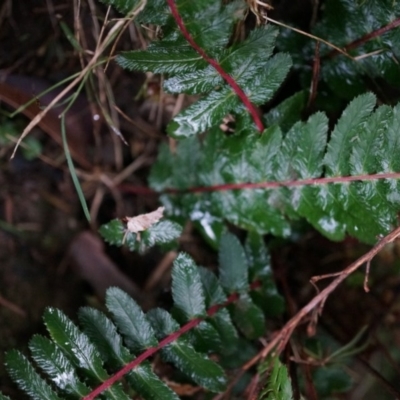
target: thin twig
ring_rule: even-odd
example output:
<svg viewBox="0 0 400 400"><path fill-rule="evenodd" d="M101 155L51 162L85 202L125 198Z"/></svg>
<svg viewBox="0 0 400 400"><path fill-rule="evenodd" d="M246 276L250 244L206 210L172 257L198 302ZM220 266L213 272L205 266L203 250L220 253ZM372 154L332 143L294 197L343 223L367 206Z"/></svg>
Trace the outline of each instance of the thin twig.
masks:
<svg viewBox="0 0 400 400"><path fill-rule="evenodd" d="M176 189L172 188L166 189L163 192L172 194L177 193L199 193L203 192L226 191L244 189L258 189L262 188L269 189L273 189L283 187L294 187L312 185L325 185L331 183L345 183L357 181L368 181L384 179L400 179L400 172L390 172L388 173L366 174L360 175L317 178L311 178L295 180L281 181L270 181L251 183L241 182L243 183L235 183L221 184L206 186L191 187L186 189Z"/></svg>
<svg viewBox="0 0 400 400"><path fill-rule="evenodd" d="M273 19L269 17L266 17L267 20L279 26L281 26L293 31L310 38L323 43L332 48L337 52L353 60L354 60L354 57L353 57L344 50L337 46L317 36L311 34L278 21Z"/></svg>
<svg viewBox="0 0 400 400"><path fill-rule="evenodd" d="M14 158L16 152L21 142L28 134L54 106L60 100L78 84L97 64L101 64L103 62L97 62L105 50L115 37L127 21L124 19L116 22L116 23L110 30L102 42L97 44L96 49L91 59L86 66L73 81L52 100L42 112L35 116L25 128L19 138L10 159ZM143 0L130 15L137 15L144 6L146 0Z"/></svg>
<svg viewBox="0 0 400 400"><path fill-rule="evenodd" d="M400 227L398 227L378 242L373 248L343 270L341 274L323 290L316 296L292 318L288 321L277 336L261 351L247 363L243 368L244 372L249 369L261 359L265 358L270 352L275 351L280 352L286 344L288 339L293 331L308 314L325 302L327 298L345 279L362 265L369 262L373 258L388 244L392 242L400 236Z"/></svg>

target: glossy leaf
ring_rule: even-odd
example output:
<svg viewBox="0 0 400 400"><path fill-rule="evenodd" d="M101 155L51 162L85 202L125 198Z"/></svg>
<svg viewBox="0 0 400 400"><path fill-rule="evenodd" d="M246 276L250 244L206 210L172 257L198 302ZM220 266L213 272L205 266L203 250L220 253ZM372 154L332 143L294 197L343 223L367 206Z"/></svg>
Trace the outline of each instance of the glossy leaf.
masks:
<svg viewBox="0 0 400 400"><path fill-rule="evenodd" d="M79 378L73 364L71 362L65 355L59 347L50 340L44 337L37 335L35 335L30 342L29 346L32 353L33 358L37 364L52 380L57 387L69 394L72 394L76 396L83 397L91 391Z"/></svg>
<svg viewBox="0 0 400 400"><path fill-rule="evenodd" d="M182 311L185 316L186 320L188 320L205 315L205 302L203 289L198 269L193 260L186 254L182 253L175 259L172 274L172 294L175 305L178 309Z"/></svg>
<svg viewBox="0 0 400 400"><path fill-rule="evenodd" d="M221 353L223 346L222 340L220 335L214 324L210 321L201 321L189 334L191 342L196 350L196 351L207 354L216 354Z"/></svg>
<svg viewBox="0 0 400 400"><path fill-rule="evenodd" d="M101 226L99 232L105 241L113 245L121 246L123 240L125 229L126 229L120 219L114 219L108 223Z"/></svg>
<svg viewBox="0 0 400 400"><path fill-rule="evenodd" d="M162 220L154 224L147 229L136 233L130 232L123 222L119 219L115 219L101 226L99 232L104 239L106 241L112 245L121 246L125 243L131 251L137 251L141 253L156 245L162 245L172 243L182 234L182 228L178 223L168 220Z"/></svg>
<svg viewBox="0 0 400 400"><path fill-rule="evenodd" d="M198 384L213 392L220 392L224 390L226 386L226 379L223 369L217 364L202 354L195 351L192 345L184 337L180 337L173 342L162 349L161 354L165 360L172 363L180 370ZM150 311L147 315L153 327L156 331L159 339L168 335L179 329L179 325L172 318L167 312L161 309L155 309Z"/></svg>
<svg viewBox="0 0 400 400"><path fill-rule="evenodd" d="M223 304L227 299L223 289L218 279L213 272L205 268L199 268L199 272L203 287L207 309L214 305L219 304Z"/></svg>
<svg viewBox="0 0 400 400"><path fill-rule="evenodd" d="M229 293L246 291L248 287L248 265L244 250L237 237L227 232L221 239L219 251L219 264L220 262L219 279L222 287Z"/></svg>
<svg viewBox="0 0 400 400"><path fill-rule="evenodd" d="M400 72L394 58L399 56L398 44L400 39L400 28L393 28L356 46L350 53L353 57L364 56L356 60L352 60L343 56L338 55L323 62L322 77L329 85L335 94L348 99L363 92L365 88L365 80L368 79L375 82L382 80L386 81L388 85L396 85L400 78ZM362 37L391 23L400 14L400 5L390 0L373 0L366 2L354 2L350 0L331 0L326 3L322 19L314 29L314 33L340 47L347 45ZM322 54L327 54L331 50L324 48ZM374 83L379 87L381 83Z"/></svg>
<svg viewBox="0 0 400 400"><path fill-rule="evenodd" d="M367 243L374 243L378 235L386 234L396 225L400 196L400 185L397 179L369 180L368 174L400 172L400 144L395 132L398 126L400 105L393 107L383 106L374 110L376 100L372 94L365 94L353 100L343 112L331 134L329 134L328 121L324 113L316 113L305 122L296 122L283 137L280 127L272 126L261 135L250 132L227 136L218 129L211 130L205 138L195 146L192 139L180 143L175 154L168 156L168 150L164 148L160 159L154 167L150 181L159 192L166 189L186 189L189 193L163 195L162 201L168 210L182 217L210 221L223 219L241 228L261 234L271 233L278 236L287 237L291 231L290 221L303 217L324 235L333 240L342 240L347 233ZM287 187L239 189L196 193L190 193L190 189L205 186L267 182L276 183L284 181L293 183ZM365 179L354 182L339 182L314 185L296 185L296 180L309 180L313 178L339 178L350 175L366 175ZM164 165L168 166L169 175L164 184L158 174ZM194 154L193 148L198 152L190 160L186 185L183 162ZM174 161L180 161L179 170L172 167Z"/></svg>
<svg viewBox="0 0 400 400"><path fill-rule="evenodd" d="M340 104L340 99L350 100L368 90L374 90L387 101L398 98L398 93L392 93L389 87L395 87L400 78L400 72L396 61L399 55L398 45L400 38L400 29L396 23L400 10L399 3L388 0L353 1L349 0L330 0L325 2L318 22L314 26L311 33L338 47L346 50L345 46L352 45L347 50L350 58L335 51L331 47L321 43L319 52L321 60L320 80L322 81L318 92L317 103L328 109L335 110ZM300 72L303 87L309 87L312 78L310 67L314 60L316 42L297 33L283 30L278 40L278 45L281 51L288 51L293 58L295 69ZM379 29L388 28L380 32Z"/></svg>
<svg viewBox="0 0 400 400"><path fill-rule="evenodd" d="M216 313L210 321L210 323L215 329L218 332L221 344L221 353L225 355L233 353L237 347L238 343L238 333L232 321L231 317L227 309L221 309Z"/></svg>
<svg viewBox="0 0 400 400"><path fill-rule="evenodd" d="M207 65L200 55L190 47L186 45L173 48L163 48L159 46L150 46L147 51L131 51L123 53L117 57L117 62L122 68L134 71L151 71L155 73L166 73L170 74L195 72L199 68L203 68Z"/></svg>
<svg viewBox="0 0 400 400"><path fill-rule="evenodd" d="M51 308L50 308L45 311L44 318L46 326L52 338L80 368L86 371L92 376L100 381L106 380L108 376L105 370L99 353L87 336L82 333L72 322L69 318L64 315L61 311Z"/></svg>
<svg viewBox="0 0 400 400"><path fill-rule="evenodd" d="M262 236L254 232L249 232L249 233L246 239L245 248L246 256L248 261L250 274L251 272L250 280L253 281L258 278L270 278L272 274L271 265L271 260Z"/></svg>
<svg viewBox="0 0 400 400"><path fill-rule="evenodd" d="M85 332L96 345L99 350L104 361L109 363L114 368L121 368L134 358L123 345L121 338L112 322L103 314L100 311L87 307L80 310L79 315L81 321L85 329ZM178 398L176 394L155 375L149 363L146 362L139 365L127 374L126 379L132 386L144 399L177 400Z"/></svg>
<svg viewBox="0 0 400 400"><path fill-rule="evenodd" d="M42 379L32 366L30 362L19 352L15 350L11 350L6 355L6 366L9 373L12 378L22 390L26 392L33 400L61 400L48 384Z"/></svg>
<svg viewBox="0 0 400 400"><path fill-rule="evenodd" d="M220 124L224 116L230 111L238 106L241 103L235 93L229 87L225 87L221 90L212 92L183 111L168 125L168 133L173 136L178 138L188 137L198 133L203 132L212 126Z"/></svg>
<svg viewBox="0 0 400 400"><path fill-rule="evenodd" d="M143 312L134 300L119 288L111 288L107 290L106 297L106 303L107 307L112 314L115 322L118 328L124 336L125 341L130 349L134 350L135 352L144 350L147 348L156 346L158 343L155 337L155 334L144 313Z"/></svg>
<svg viewBox="0 0 400 400"><path fill-rule="evenodd" d="M367 124L367 120L376 104L376 100L375 96L369 93L361 96L352 101L343 113L332 132L324 162L327 169L327 176L341 176L349 174L349 164L348 162L351 150L349 143L361 141L359 136L357 139L357 135L364 131L363 127Z"/></svg>
<svg viewBox="0 0 400 400"><path fill-rule="evenodd" d="M99 351L103 361L108 363L114 367L119 367L127 363L133 359L133 357L123 345L121 336L117 332L115 325L101 312L92 308L84 307L79 310L79 319L84 329L84 333L88 336L93 343L96 343L96 347Z"/></svg>
<svg viewBox="0 0 400 400"><path fill-rule="evenodd" d="M264 116L264 120L268 126L273 125L277 125L284 133L288 131L295 123L301 119L301 112L303 111L306 104L306 95L305 91L300 91L285 100L276 107L271 110Z"/></svg>
<svg viewBox="0 0 400 400"><path fill-rule="evenodd" d="M103 382L110 377L103 366L103 362L99 352L86 335L81 332L71 320L60 311L49 307L45 312L44 318L46 326L54 342L63 349L77 367L84 371L90 377L99 383ZM107 399L129 400L127 396L124 392L119 384L116 384L106 390L104 393Z"/></svg>
<svg viewBox="0 0 400 400"><path fill-rule="evenodd" d="M214 66L204 60L210 56L228 74L234 79L254 104L260 105L270 100L285 78L291 66L290 56L286 54L272 54L277 31L269 26L260 27L250 32L247 38L239 42L230 42L235 21L244 19L247 11L245 3L238 0L225 4L221 1L199 0L195 2L176 1L176 5L181 19L197 48L188 45L189 40L182 33L171 19L163 15L157 22L163 24L163 38L152 42L146 50L124 52L117 57L117 61L121 67L131 70L168 74L164 84L164 89L171 93L205 94L202 98L178 114L168 126L167 130L170 135L179 138L188 137L205 131L211 127L219 126L226 114L233 113L241 117L249 112L244 108L243 103ZM148 12L149 7L154 9L154 5L150 4L144 10L145 18L148 23L152 19ZM253 127L251 119L244 119L249 128ZM204 58L199 49L207 55Z"/></svg>
<svg viewBox="0 0 400 400"><path fill-rule="evenodd" d="M153 371L150 363L146 362L140 365L133 371L127 374L126 378L130 385L141 395L143 399L150 400L179 400L178 395L171 390Z"/></svg>
<svg viewBox="0 0 400 400"><path fill-rule="evenodd" d="M255 339L263 335L265 331L265 320L264 315L261 309L256 305L254 303L248 294L242 294L239 299L239 300L234 303L232 307L232 317L236 325L239 329L247 338L251 339Z"/></svg>

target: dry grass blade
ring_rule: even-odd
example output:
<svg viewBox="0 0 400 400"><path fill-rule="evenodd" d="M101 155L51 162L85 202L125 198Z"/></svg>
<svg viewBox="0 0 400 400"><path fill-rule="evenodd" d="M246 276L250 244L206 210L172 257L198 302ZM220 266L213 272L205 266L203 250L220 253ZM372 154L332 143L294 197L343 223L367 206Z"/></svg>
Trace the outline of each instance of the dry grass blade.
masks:
<svg viewBox="0 0 400 400"><path fill-rule="evenodd" d="M106 60L102 61L99 60L107 47L111 44L122 28L126 25L127 21L130 21L144 8L146 1L142 0L139 4L131 13L128 19L124 19L118 20L108 33L102 42L99 42L92 57L86 66L82 70L78 76L62 91L51 101L45 109L35 116L25 128L19 138L10 158L14 158L16 152L22 141L29 133L58 102L68 93L78 85L93 68L106 62Z"/></svg>
<svg viewBox="0 0 400 400"><path fill-rule="evenodd" d="M272 22L272 23L285 28L289 29L302 35L306 36L319 42L321 42L325 44L338 52L348 58L354 61L358 61L356 59L349 54L344 50L337 46L317 36L311 34L299 29L290 26L281 22L275 20L269 17L265 17L266 20Z"/></svg>

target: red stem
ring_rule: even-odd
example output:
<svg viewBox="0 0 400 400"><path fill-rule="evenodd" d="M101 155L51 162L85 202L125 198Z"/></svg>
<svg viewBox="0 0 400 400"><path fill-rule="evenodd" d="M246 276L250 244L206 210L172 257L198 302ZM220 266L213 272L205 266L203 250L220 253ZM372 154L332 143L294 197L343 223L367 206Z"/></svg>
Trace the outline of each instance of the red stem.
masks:
<svg viewBox="0 0 400 400"><path fill-rule="evenodd" d="M396 173L391 173L370 174L340 177L312 178L298 180L293 180L277 182L240 183L222 184L203 187L192 187L185 190L171 189L167 189L163 192L175 194L184 192L195 193L233 190L246 189L258 189L260 188L271 189L283 187L292 187L312 185L323 185L331 183L342 183L356 181L363 181L385 179L400 179L400 173Z"/></svg>
<svg viewBox="0 0 400 400"><path fill-rule="evenodd" d="M216 70L221 76L232 88L236 94L241 100L250 113L259 131L261 132L265 129L255 106L251 102L250 100L244 92L232 77L227 73L224 70L218 62L214 59L208 56L204 50L196 43L187 29L179 12L174 1L175 0L167 0L169 6L172 14L181 32L187 41L200 56L207 62L216 69Z"/></svg>
<svg viewBox="0 0 400 400"><path fill-rule="evenodd" d="M83 400L92 400L110 387L138 365L164 347L176 340L185 333L199 325L207 317L200 317L191 320L175 332L169 335L159 342L157 346L148 349L132 361L126 365L112 376L83 398ZM224 303L214 305L207 310L207 316L212 316L222 308L226 307L230 304L239 299L239 293L232 293ZM250 290L253 290L262 286L260 281L255 281L250 284Z"/></svg>
<svg viewBox="0 0 400 400"><path fill-rule="evenodd" d="M235 190L246 189L257 189L261 188L268 189L274 189L282 187L293 187L313 185L315 186L333 183L343 183L355 181L368 181L384 179L400 179L400 173L396 172L390 173L367 174L341 177L310 178L299 180L292 180L277 182L267 182L269 181L254 183L234 183L206 186L192 187L185 189L168 188L160 192L156 192L151 189L140 186L135 186L126 184L118 186L120 190L127 193L146 194L152 195L166 193L170 194L189 193L197 193Z"/></svg>
<svg viewBox="0 0 400 400"><path fill-rule="evenodd" d="M397 18L397 19L388 24L387 25L380 28L367 34L356 40L343 47L343 50L347 51L357 47L370 40L374 38L382 35L388 31L393 29L399 26L400 24L400 18ZM336 50L335 49L330 52L329 52L327 56L328 58L332 58L339 54L341 54Z"/></svg>

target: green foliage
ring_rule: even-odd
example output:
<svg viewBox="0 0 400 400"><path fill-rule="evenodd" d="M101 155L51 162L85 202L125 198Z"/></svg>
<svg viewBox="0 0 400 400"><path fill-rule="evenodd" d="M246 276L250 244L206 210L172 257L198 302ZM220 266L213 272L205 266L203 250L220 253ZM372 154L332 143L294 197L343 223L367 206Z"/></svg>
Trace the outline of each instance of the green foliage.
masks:
<svg viewBox="0 0 400 400"><path fill-rule="evenodd" d="M243 1L236 1L224 6L218 1L202 0L194 2L177 1L179 12L191 36L199 47L217 62L224 71L228 73L245 92L252 103L260 105L270 100L285 78L291 65L290 57L286 54L280 53L272 55L277 30L269 26L254 29L243 42L234 42L229 45L234 22L243 17L246 6ZM116 59L123 68L131 70L149 71L169 75L164 84L164 90L169 93L204 94L202 98L176 116L167 128L168 132L175 137L188 137L221 124L223 117L230 113L238 116L244 116L247 112L238 96L224 80L214 67L208 64L202 56L188 44L170 16L164 23L163 38L150 44L146 50L125 52ZM246 126L252 126L249 119Z"/></svg>
<svg viewBox="0 0 400 400"><path fill-rule="evenodd" d="M110 288L106 295L106 305L112 319L99 311L89 307L82 308L79 312L80 328L60 311L52 308L47 309L43 318L51 339L36 334L30 343L31 356L45 377L40 376L31 362L19 352L12 350L6 355L8 371L18 385L34 399L47 399L82 398L88 395L92 390L112 377L114 373L134 361L136 357L144 352L158 348L164 361L171 363L189 380L212 392L224 391L227 383L224 369L207 355L210 351L221 354L221 362L238 350L239 330L252 340L264 334L265 321L262 311L253 301L246 290L249 286L249 270L253 269L254 278L265 275L268 260L261 238L252 238L253 253L260 256L251 258L258 264L253 267L241 243L230 233L221 239L220 251L221 269L219 278L210 271L197 266L187 254L180 254L175 260L172 275L172 295L174 302L173 314L177 314L177 319L166 310L154 309L145 314L134 300L118 288ZM125 376L126 384L144 399L170 400L179 398L153 372L148 361L142 361L133 369L126 369ZM114 383L103 392L104 399L128 399L129 395L120 383ZM211 317L207 313L207 309L217 304L224 305L232 291L240 291L239 298L227 308L222 308ZM200 318L191 331L183 335L177 333L186 322L191 323ZM233 260L232 255L237 258L233 266L227 265Z"/></svg>
<svg viewBox="0 0 400 400"><path fill-rule="evenodd" d="M181 139L173 152L163 144L149 180L152 187L158 192L169 216L175 220L191 219L213 246L219 249L219 276L197 265L187 254L180 254L175 261L172 273L173 306L170 311L155 309L145 314L136 302L118 288L109 288L105 303L110 316L87 306L79 311L80 328L59 310L47 309L44 318L51 339L36 334L28 346L36 366L18 351L7 352L7 367L14 381L34 399L82 398L124 368L124 382L110 384L101 396L106 399L127 399L137 395L145 399L177 400L178 396L154 373L148 360L131 367L140 356L159 351L163 361L172 364L185 379L213 392L222 392L227 387L226 368L238 368L257 351L253 341L265 333L266 317L282 315L284 303L273 282L269 256L262 235L291 236L293 221L303 218L331 240L342 240L347 233L367 243L375 243L377 235L386 234L398 221L400 190L399 181L393 178L371 179L371 175L400 172L400 106L377 105L376 96L371 93L364 94L366 84L379 95L379 105L385 100L393 105L382 89L398 83L400 76L398 65L400 29L391 29L369 39L364 36L391 23L400 13L399 3L391 0L327 0L322 11L322 18L313 28L313 33L340 47L359 40L348 52L351 57L333 53L327 45L321 45L321 91L314 106L332 111L341 100L351 100L331 130L327 115L319 111L303 121L307 95L302 89L260 117L267 128L261 133L256 130L248 110L253 105L260 106L260 113L282 84L293 62L295 71L301 72L302 88L309 87L315 43L295 33L284 33L278 40L279 49L288 53L276 52L274 48L278 33L271 25L252 27L247 22L244 36L237 33L249 10L245 0L221 1L209 0L175 1L179 15L172 16L166 0L100 0L128 16L140 10L136 23L158 25L157 34L146 50L127 51L117 56L117 62L125 69L163 74L163 88L167 93L195 95L200 98L174 118L167 128L168 134ZM182 232L181 226L169 220L160 220L139 234L128 230L122 221L114 220L99 229L106 242L141 252L156 244L167 245L176 240ZM276 360L262 364L260 369L266 380L259 399L291 399L292 391L286 367ZM314 376L318 391L324 395L347 391L351 380L335 365L316 370ZM245 247L234 235L227 232L226 221L247 231ZM233 134L223 132L219 126L226 115L234 117ZM244 92L249 104L240 97L236 85ZM222 306L215 313L212 306ZM351 182L345 177L358 177ZM248 188L244 184L260 184Z"/></svg>
<svg viewBox="0 0 400 400"><path fill-rule="evenodd" d="M331 47L321 43L321 77L335 96L348 100L364 92L366 85L375 90L386 100L388 96L387 89L391 86L397 87L400 77L400 72L397 61L400 56L398 44L400 40L400 29L390 29L383 33L362 42L347 51L353 59L340 54L333 54ZM342 48L386 26L396 20L400 14L400 2L389 0L370 0L364 1L342 0L328 0L324 4L322 17L314 27L312 33L337 46ZM284 32L284 36L280 38L280 48L285 51L289 51L294 59L294 65L305 72L304 81L310 82L309 69L304 60L312 60L316 42L303 37L294 32Z"/></svg>
<svg viewBox="0 0 400 400"><path fill-rule="evenodd" d="M182 227L178 224L169 220L163 220L156 223L146 230L141 232L140 233L140 239L137 233L133 233L128 230L120 219L115 219L99 227L99 232L106 242L112 245L120 246L127 245L130 251L137 251L141 253L145 252L147 249L156 245L169 245L178 239L182 231Z"/></svg>
<svg viewBox="0 0 400 400"><path fill-rule="evenodd" d="M279 127L274 124L261 135L255 131L228 136L218 129L211 130L203 141L193 138L187 139L179 143L176 153L171 154L166 146L161 147L158 161L154 167L149 181L155 190L162 191L171 188L182 190L179 194L164 195L162 199L169 214L183 214L200 219L225 220L247 230L261 234L270 233L287 238L291 232L290 220L303 217L323 234L334 240L342 240L347 233L365 242L373 243L378 235L387 233L397 223L400 189L397 179L368 180L367 174L400 172L400 144L396 130L400 122L400 105L393 107L381 106L374 110L376 99L372 94L365 94L353 100L343 113L332 132L328 134L328 118L322 113L313 114L306 122L296 122L284 136ZM256 189L218 190L201 193L190 193L191 188L245 183L280 182L322 178L333 178L362 175L359 180L350 183L337 181L333 184L306 185ZM186 166L186 174L182 174L178 167L190 156L190 164Z"/></svg>
<svg viewBox="0 0 400 400"><path fill-rule="evenodd" d="M289 379L287 368L276 358L272 363L270 359L265 360L259 367L260 373L265 374L272 365L272 369L270 373L268 378L267 383L260 393L258 400L289 400L293 399L293 395L291 386L290 377Z"/></svg>
<svg viewBox="0 0 400 400"><path fill-rule="evenodd" d="M397 85L400 78L400 70L394 60L400 56L398 45L400 38L400 29L393 29L366 42L349 52L354 57L367 54L357 61L342 56L334 58L325 63L322 72L322 77L329 85L335 94L349 99L365 91L365 78L372 82L382 77L390 85ZM334 1L327 1L324 12L324 17L315 28L314 32L319 36L324 38L340 47L350 43L392 22L400 13L400 3L390 0L371 0L363 2L357 2L349 0Z"/></svg>

